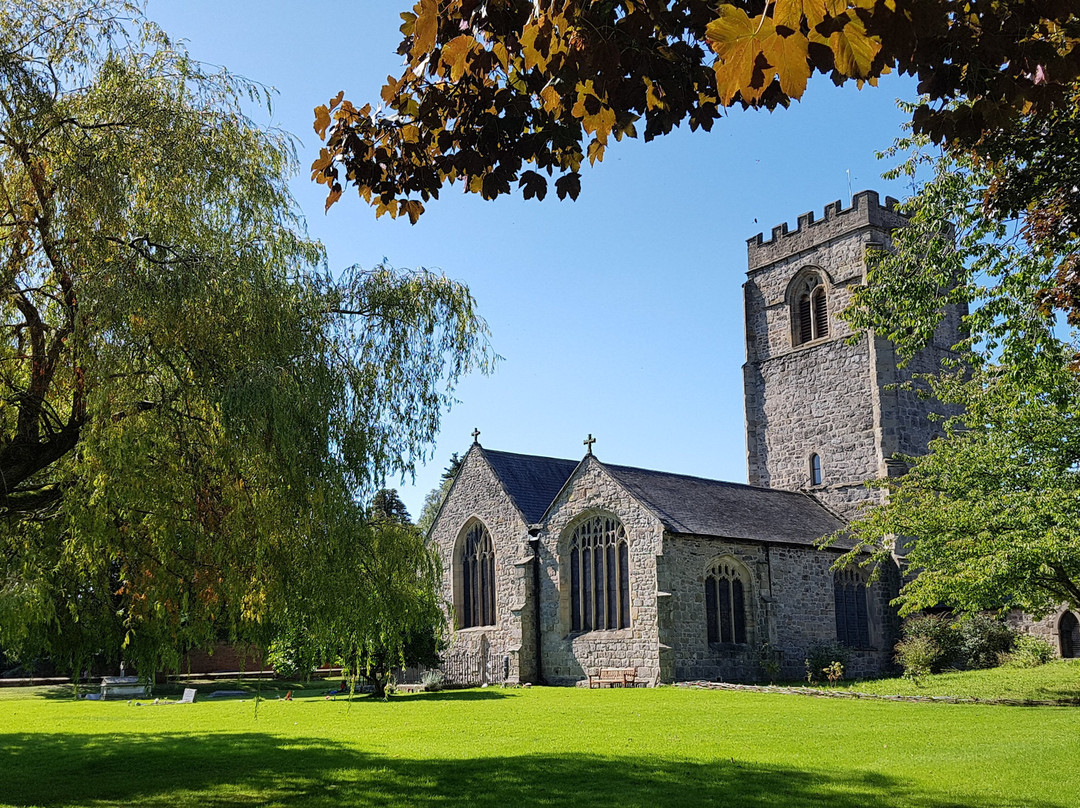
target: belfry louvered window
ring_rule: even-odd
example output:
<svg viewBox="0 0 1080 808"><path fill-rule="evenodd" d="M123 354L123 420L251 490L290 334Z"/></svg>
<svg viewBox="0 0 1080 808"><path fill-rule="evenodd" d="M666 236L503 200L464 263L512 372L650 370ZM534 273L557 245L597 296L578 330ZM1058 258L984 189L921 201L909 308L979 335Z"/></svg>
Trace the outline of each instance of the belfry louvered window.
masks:
<svg viewBox="0 0 1080 808"><path fill-rule="evenodd" d="M471 527L466 536L462 550L461 566L462 576L462 597L461 628L492 625L495 623L495 565L493 545L490 534L483 524L477 523Z"/></svg>
<svg viewBox="0 0 1080 808"><path fill-rule="evenodd" d="M827 337L829 332L828 307L826 290L817 276L809 277L802 285L797 296L793 313L795 321L793 332L796 345Z"/></svg>
<svg viewBox="0 0 1080 808"><path fill-rule="evenodd" d="M746 596L747 584L739 567L729 560L722 560L714 563L710 568L705 579L705 602L708 643L747 643Z"/></svg>
<svg viewBox="0 0 1080 808"><path fill-rule="evenodd" d="M626 534L621 522L613 516L594 516L581 523L574 529L569 546L571 632L581 632L595 630L626 628L630 626L629 560Z"/></svg>
<svg viewBox="0 0 1080 808"><path fill-rule="evenodd" d="M857 569L845 569L837 572L834 577L834 598L836 618L836 636L838 641L847 646L865 648L870 646L866 580Z"/></svg>

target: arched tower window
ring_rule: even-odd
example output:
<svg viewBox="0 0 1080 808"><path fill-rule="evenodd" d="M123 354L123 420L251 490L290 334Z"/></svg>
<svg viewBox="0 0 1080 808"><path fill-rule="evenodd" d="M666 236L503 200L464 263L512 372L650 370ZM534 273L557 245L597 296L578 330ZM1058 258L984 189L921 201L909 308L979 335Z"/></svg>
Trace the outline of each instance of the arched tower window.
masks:
<svg viewBox="0 0 1080 808"><path fill-rule="evenodd" d="M825 286L817 275L809 275L798 285L793 303L793 339L795 346L828 336L829 330L827 295Z"/></svg>
<svg viewBox="0 0 1080 808"><path fill-rule="evenodd" d="M708 643L728 643L747 644L747 634L746 595L749 587L743 570L729 559L721 559L714 562L708 570L705 580L705 602Z"/></svg>
<svg viewBox="0 0 1080 808"><path fill-rule="evenodd" d="M1074 658L1080 656L1080 622L1071 611L1066 611L1060 619L1058 628L1060 645L1060 651L1062 658Z"/></svg>
<svg viewBox="0 0 1080 808"><path fill-rule="evenodd" d="M630 624L629 562L627 537L622 523L614 516L598 515L586 519L575 527L569 542L570 595L571 632L581 632L595 630L628 628Z"/></svg>
<svg viewBox="0 0 1080 808"><path fill-rule="evenodd" d="M870 644L866 580L859 569L847 568L836 572L834 576L834 597L836 621L836 637L839 642L850 647L868 648Z"/></svg>
<svg viewBox="0 0 1080 808"><path fill-rule="evenodd" d="M822 483L822 472L821 457L816 453L810 454L810 482L811 486L820 486Z"/></svg>
<svg viewBox="0 0 1080 808"><path fill-rule="evenodd" d="M462 597L461 628L495 625L495 566L493 542L486 526L478 522L469 529L461 549Z"/></svg>

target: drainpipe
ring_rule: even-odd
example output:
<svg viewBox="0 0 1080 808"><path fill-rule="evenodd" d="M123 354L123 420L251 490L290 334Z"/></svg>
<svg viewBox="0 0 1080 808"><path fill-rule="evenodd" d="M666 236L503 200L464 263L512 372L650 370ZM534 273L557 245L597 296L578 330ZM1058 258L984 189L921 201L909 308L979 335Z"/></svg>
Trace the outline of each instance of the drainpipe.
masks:
<svg viewBox="0 0 1080 808"><path fill-rule="evenodd" d="M540 528L529 528L530 543L533 553L533 580L534 602L533 606L534 620L534 632L536 679L537 684L542 685L546 684L542 671L542 642L541 619L540 574Z"/></svg>

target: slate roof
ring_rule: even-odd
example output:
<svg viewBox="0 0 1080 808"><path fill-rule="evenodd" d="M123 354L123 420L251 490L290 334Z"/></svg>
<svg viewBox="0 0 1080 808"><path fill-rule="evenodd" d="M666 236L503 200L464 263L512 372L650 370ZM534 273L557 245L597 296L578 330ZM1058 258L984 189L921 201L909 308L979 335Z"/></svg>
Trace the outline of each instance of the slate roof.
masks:
<svg viewBox="0 0 1080 808"><path fill-rule="evenodd" d="M547 509L577 466L578 461L482 449L483 454L524 517L527 523L532 524L539 522Z"/></svg>
<svg viewBox="0 0 1080 808"><path fill-rule="evenodd" d="M674 533L744 539L766 542L812 545L816 539L830 534L843 527L844 523L814 499L806 494L629 467L602 464L607 471L632 494L655 512L668 530Z"/></svg>
<svg viewBox="0 0 1080 808"><path fill-rule="evenodd" d="M843 527L844 522L807 494L623 466L610 465L597 461L611 476L658 516L668 531L680 534L732 538L766 542L806 545ZM538 522L578 465L577 461L483 449L483 454L529 524Z"/></svg>

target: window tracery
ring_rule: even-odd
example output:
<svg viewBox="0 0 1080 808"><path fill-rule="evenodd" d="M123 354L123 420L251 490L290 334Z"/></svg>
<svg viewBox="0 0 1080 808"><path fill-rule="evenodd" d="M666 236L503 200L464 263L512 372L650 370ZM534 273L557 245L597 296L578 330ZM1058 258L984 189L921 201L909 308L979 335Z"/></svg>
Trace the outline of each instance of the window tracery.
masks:
<svg viewBox="0 0 1080 808"><path fill-rule="evenodd" d="M462 595L461 628L495 625L495 566L493 542L486 526L478 522L471 527L466 535L461 551Z"/></svg>
<svg viewBox="0 0 1080 808"><path fill-rule="evenodd" d="M598 515L587 519L575 527L569 543L570 593L570 623L572 632L628 628L630 624L629 562L627 537L622 523L614 516Z"/></svg>
<svg viewBox="0 0 1080 808"><path fill-rule="evenodd" d="M847 646L865 648L870 646L866 579L859 570L850 568L837 571L834 576L834 600L836 619L836 637L839 642Z"/></svg>
<svg viewBox="0 0 1080 808"><path fill-rule="evenodd" d="M729 559L722 559L713 563L705 577L705 599L707 634L709 643L730 643L743 644L747 643L746 593L749 586L742 568Z"/></svg>

